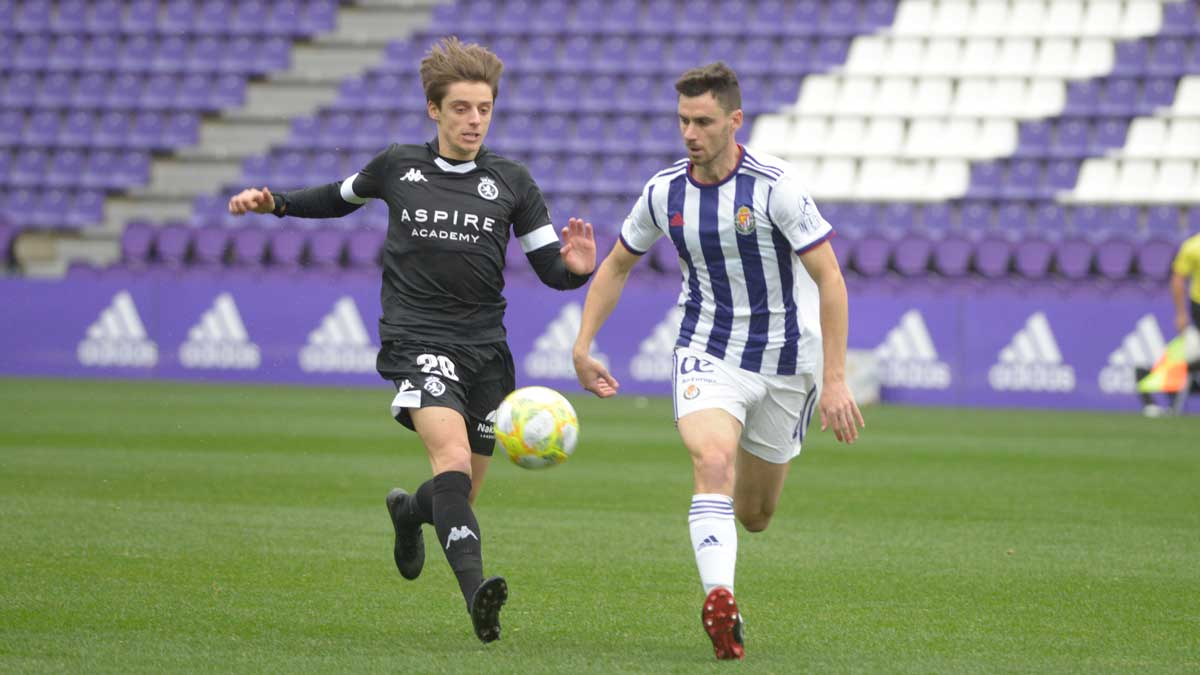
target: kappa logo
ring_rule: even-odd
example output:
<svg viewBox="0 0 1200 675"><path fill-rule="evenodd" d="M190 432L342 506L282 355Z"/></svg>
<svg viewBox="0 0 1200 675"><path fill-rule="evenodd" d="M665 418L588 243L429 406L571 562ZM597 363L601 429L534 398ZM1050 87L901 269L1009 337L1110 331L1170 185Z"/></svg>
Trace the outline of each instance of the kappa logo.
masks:
<svg viewBox="0 0 1200 675"><path fill-rule="evenodd" d="M446 548L448 551L452 543L470 538L474 538L479 541L478 537L468 526L464 525L465 526L452 527L447 539Z"/></svg>
<svg viewBox="0 0 1200 675"><path fill-rule="evenodd" d="M444 394L446 390L446 386L437 375L431 375L426 377L423 388L433 396L438 397Z"/></svg>
<svg viewBox="0 0 1200 675"><path fill-rule="evenodd" d="M299 352L300 367L304 372L327 373L366 373L374 370L378 349L371 344L362 318L353 299L348 296L342 296L335 303L332 311L324 317L320 326L309 334L307 343Z"/></svg>
<svg viewBox="0 0 1200 675"><path fill-rule="evenodd" d="M1074 367L1062 363L1062 356L1046 316L1041 312L1036 312L1028 318L1025 326L1016 333L1009 344L999 352L999 362L992 366L988 375L989 384L997 391L1026 391L1063 393L1073 391L1076 383Z"/></svg>
<svg viewBox="0 0 1200 675"><path fill-rule="evenodd" d="M404 393L413 390L414 386L409 379L404 379L400 384L398 388L397 393Z"/></svg>
<svg viewBox="0 0 1200 675"><path fill-rule="evenodd" d="M532 350L526 357L523 362L526 373L532 377L575 380L576 376L572 356L572 349L581 324L581 307L579 303L572 302L564 305L557 317L551 321L541 335L536 339ZM608 356L599 352L595 340L590 346L590 354L607 368L609 364Z"/></svg>
<svg viewBox="0 0 1200 675"><path fill-rule="evenodd" d="M480 178L477 188L478 194L482 197L489 200L495 200L499 194L499 190L494 180L485 176Z"/></svg>
<svg viewBox="0 0 1200 675"><path fill-rule="evenodd" d="M951 371L949 365L939 359L931 337L922 314L913 308L902 315L897 326L888 333L883 342L874 351L882 369L882 382L883 386L920 389L947 389L951 382Z"/></svg>
<svg viewBox="0 0 1200 675"><path fill-rule="evenodd" d="M85 338L77 346L77 358L84 367L123 367L150 368L156 366L158 359L158 349L156 344L148 338L146 331L129 292L121 289L113 298L109 306L103 310L97 320L88 327Z"/></svg>
<svg viewBox="0 0 1200 675"><path fill-rule="evenodd" d="M413 182L428 182L419 169L415 168L409 168L407 172L398 179L402 181Z"/></svg>
<svg viewBox="0 0 1200 675"><path fill-rule="evenodd" d="M641 341L638 353L630 360L630 375L637 381L668 381L672 378L673 352L678 336L678 331L684 312L682 307L676 306L670 309L662 320L655 325L650 336Z"/></svg>
<svg viewBox="0 0 1200 675"><path fill-rule="evenodd" d="M249 370L259 368L261 360L259 347L250 340L232 295L225 292L218 295L211 308L203 313L198 323L190 329L188 339L179 349L180 363L186 368Z"/></svg>
<svg viewBox="0 0 1200 675"><path fill-rule="evenodd" d="M1119 347L1111 353L1107 364L1099 373L1098 383L1101 391L1107 394L1133 394L1136 389L1135 368L1140 367L1150 368L1165 348L1165 341L1157 321L1153 315L1148 313L1138 320L1133 331L1126 336Z"/></svg>

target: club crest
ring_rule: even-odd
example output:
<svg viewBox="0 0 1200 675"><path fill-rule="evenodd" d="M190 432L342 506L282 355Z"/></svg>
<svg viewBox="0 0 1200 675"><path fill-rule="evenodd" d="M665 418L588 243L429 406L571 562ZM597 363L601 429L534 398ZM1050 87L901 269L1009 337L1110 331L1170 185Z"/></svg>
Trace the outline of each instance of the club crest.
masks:
<svg viewBox="0 0 1200 675"><path fill-rule="evenodd" d="M482 197L489 200L495 200L499 194L499 190L494 180L486 176L481 178L477 187L478 194Z"/></svg>
<svg viewBox="0 0 1200 675"><path fill-rule="evenodd" d="M755 222L752 210L747 206L743 205L737 209L735 220L735 228L738 233L743 235L750 234L755 231Z"/></svg>

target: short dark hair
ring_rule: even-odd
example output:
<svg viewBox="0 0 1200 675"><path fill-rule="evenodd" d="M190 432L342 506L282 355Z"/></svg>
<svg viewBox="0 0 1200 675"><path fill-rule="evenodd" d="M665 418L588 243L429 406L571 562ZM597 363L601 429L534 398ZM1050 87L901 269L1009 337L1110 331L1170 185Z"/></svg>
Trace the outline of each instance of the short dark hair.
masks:
<svg viewBox="0 0 1200 675"><path fill-rule="evenodd" d="M451 36L443 39L432 46L420 64L419 73L427 100L440 107L449 86L456 82L482 82L490 85L494 100L498 94L500 76L503 70L503 63L496 55L484 47L475 43L465 44L456 37Z"/></svg>
<svg viewBox="0 0 1200 675"><path fill-rule="evenodd" d="M678 94L691 97L699 96L710 91L725 112L729 113L742 108L740 87L736 75L732 69L723 62L717 62L691 69L681 75L674 85Z"/></svg>

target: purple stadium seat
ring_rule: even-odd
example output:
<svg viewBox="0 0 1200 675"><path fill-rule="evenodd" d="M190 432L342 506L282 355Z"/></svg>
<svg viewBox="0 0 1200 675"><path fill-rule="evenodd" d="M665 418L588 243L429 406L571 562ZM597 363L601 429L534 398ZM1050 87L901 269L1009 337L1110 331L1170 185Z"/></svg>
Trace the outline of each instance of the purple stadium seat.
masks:
<svg viewBox="0 0 1200 675"><path fill-rule="evenodd" d="M1151 78L1144 81L1141 99L1136 110L1141 114L1152 114L1159 108L1171 106L1174 101L1175 93L1177 89L1177 81L1173 78Z"/></svg>
<svg viewBox="0 0 1200 675"><path fill-rule="evenodd" d="M301 230L286 227L271 230L268 236L269 261L272 267L283 270L290 270L297 269L300 265L306 242L306 234Z"/></svg>
<svg viewBox="0 0 1200 675"><path fill-rule="evenodd" d="M1019 237L1024 233L1032 229L1033 220L1029 205L1023 202L1008 202L1002 204L997 208L995 216L995 230L1009 238Z"/></svg>
<svg viewBox="0 0 1200 675"><path fill-rule="evenodd" d="M1056 267L1060 275L1070 280L1078 280L1087 277L1091 268L1094 250L1092 244L1086 239L1080 236L1071 236L1064 239L1057 244L1055 257Z"/></svg>
<svg viewBox="0 0 1200 675"><path fill-rule="evenodd" d="M46 54L43 63L43 68L52 71L77 71L83 67L85 50L87 46L87 40L81 35L61 35L55 40L53 50Z"/></svg>
<svg viewBox="0 0 1200 675"><path fill-rule="evenodd" d="M960 236L950 235L935 243L933 267L943 276L954 278L963 276L967 273L970 262L972 247L971 242Z"/></svg>
<svg viewBox="0 0 1200 675"><path fill-rule="evenodd" d="M156 239L156 258L159 263L171 269L181 268L185 264L192 235L191 230L181 225L176 224L166 226L161 228Z"/></svg>
<svg viewBox="0 0 1200 675"><path fill-rule="evenodd" d="M102 114L96 122L90 144L94 148L119 148L127 146L126 141L130 133L131 121L127 113L120 111L110 111Z"/></svg>
<svg viewBox="0 0 1200 675"><path fill-rule="evenodd" d="M229 246L230 235L228 230L216 228L201 228L193 231L193 242L191 263L195 266L212 268L222 265L227 250Z"/></svg>
<svg viewBox="0 0 1200 675"><path fill-rule="evenodd" d="M25 115L21 110L0 108L0 148L17 146L23 138L26 124Z"/></svg>
<svg viewBox="0 0 1200 675"><path fill-rule="evenodd" d="M82 24L90 34L115 34L119 32L122 23L124 11L124 3L119 0L98 0L100 1L84 3L90 7L84 15Z"/></svg>
<svg viewBox="0 0 1200 675"><path fill-rule="evenodd" d="M993 228L994 209L992 202L987 200L969 200L963 202L960 213L961 228L963 232L976 234Z"/></svg>
<svg viewBox="0 0 1200 675"><path fill-rule="evenodd" d="M110 3L117 6L116 17L120 23L120 31L126 34L151 34L156 32L159 12L159 4L157 0L133 0L127 4L124 14L120 13L120 2ZM89 18L91 22L111 20L109 16ZM97 11L103 3L96 3Z"/></svg>
<svg viewBox="0 0 1200 675"><path fill-rule="evenodd" d="M133 110L136 106L136 102L141 99L144 83L140 75L129 73L120 73L112 79L102 102L103 108L111 110Z"/></svg>
<svg viewBox="0 0 1200 675"><path fill-rule="evenodd" d="M230 262L233 266L245 268L257 268L262 264L267 238L266 230L252 227L246 227L233 231L230 244Z"/></svg>
<svg viewBox="0 0 1200 675"><path fill-rule="evenodd" d="M1070 158L1086 156L1091 130L1090 125L1086 119L1068 119L1061 120L1056 126L1056 132L1053 144L1049 147L1053 156Z"/></svg>
<svg viewBox="0 0 1200 675"><path fill-rule="evenodd" d="M40 33L48 33L52 20L53 7L50 3L42 2L27 2L20 5L13 20L13 26L19 32L27 34Z"/></svg>
<svg viewBox="0 0 1200 675"><path fill-rule="evenodd" d="M1142 278L1162 282L1171 277L1171 265L1177 251L1178 244L1173 239L1160 235L1153 235L1137 247L1135 258L1138 275Z"/></svg>
<svg viewBox="0 0 1200 675"><path fill-rule="evenodd" d="M974 253L974 267L979 274L988 279L998 279L1007 276L1014 252L1014 245L1008 238L992 234L984 237L976 243Z"/></svg>
<svg viewBox="0 0 1200 675"><path fill-rule="evenodd" d="M1200 18L1197 14L1197 4L1192 0L1185 0L1184 2L1166 3L1163 7L1163 17L1161 31L1163 35L1194 36L1200 33Z"/></svg>
<svg viewBox="0 0 1200 675"><path fill-rule="evenodd" d="M9 74L4 83L4 87L0 94L6 106L12 108L21 108L32 107L39 82L37 75L31 72L15 72Z"/></svg>
<svg viewBox="0 0 1200 675"><path fill-rule="evenodd" d="M8 184L17 187L38 187L44 183L50 160L49 154L43 148L26 148L19 151L14 158L9 170Z"/></svg>
<svg viewBox="0 0 1200 675"><path fill-rule="evenodd" d="M1004 162L988 162L973 163L970 170L970 181L968 191L969 196L975 198L990 198L999 196L1002 192L1002 188L1006 182L1006 167Z"/></svg>
<svg viewBox="0 0 1200 675"><path fill-rule="evenodd" d="M860 28L860 4L855 0L834 0L825 4L826 11L822 19L818 24L818 30L825 35L844 36L855 34ZM814 0L808 0L810 3Z"/></svg>
<svg viewBox="0 0 1200 675"><path fill-rule="evenodd" d="M1034 235L1022 239L1016 246L1013 263L1019 275L1027 279L1036 280L1044 279L1048 276L1054 252L1054 245L1051 240L1044 236Z"/></svg>
<svg viewBox="0 0 1200 675"><path fill-rule="evenodd" d="M84 166L85 155L78 150L66 148L58 150L52 154L41 178L41 182L50 187L72 188L80 186L82 177L80 169Z"/></svg>
<svg viewBox="0 0 1200 675"><path fill-rule="evenodd" d="M1077 182L1080 163L1075 159L1068 160L1055 160L1048 163L1045 175L1045 184L1051 196L1056 192L1072 190L1076 186Z"/></svg>
<svg viewBox="0 0 1200 675"><path fill-rule="evenodd" d="M125 144L132 148L148 150L164 149L166 145L165 140L165 120L161 113L150 111L143 111L136 114Z"/></svg>
<svg viewBox="0 0 1200 675"><path fill-rule="evenodd" d="M1007 179L1000 192L1004 197L1021 199L1050 196L1047 189L1043 185L1043 173L1041 161L1027 159L1018 159L1010 162Z"/></svg>
<svg viewBox="0 0 1200 675"><path fill-rule="evenodd" d="M893 260L896 270L901 274L907 277L913 277L924 276L927 272L933 252L933 243L925 237L917 234L909 234L895 244L893 251Z"/></svg>
<svg viewBox="0 0 1200 675"><path fill-rule="evenodd" d="M1115 234L1096 244L1095 259L1097 269L1104 278L1116 281L1124 280L1128 277L1134 260L1135 248L1134 244L1128 236Z"/></svg>
<svg viewBox="0 0 1200 675"><path fill-rule="evenodd" d="M1188 209L1186 220L1186 231L1191 234L1200 233L1200 205L1195 205Z"/></svg>
<svg viewBox="0 0 1200 675"><path fill-rule="evenodd" d="M813 66L821 71L836 67L845 63L849 49L849 40L841 37L828 37L821 40L813 55L814 60Z"/></svg>
<svg viewBox="0 0 1200 675"><path fill-rule="evenodd" d="M924 205L920 219L921 227L924 232L935 239L939 239L955 225L955 209L949 204L942 201Z"/></svg>
<svg viewBox="0 0 1200 675"><path fill-rule="evenodd" d="M1153 55L1147 67L1147 72L1152 75L1158 76L1175 77L1188 72L1186 64L1188 45L1186 40L1177 38L1159 40L1155 45Z"/></svg>
<svg viewBox="0 0 1200 675"><path fill-rule="evenodd" d="M1115 59L1111 73L1115 75L1130 76L1138 76L1143 74L1148 68L1150 52L1150 46L1148 40L1136 40L1127 42L1118 42L1115 46Z"/></svg>
<svg viewBox="0 0 1200 675"><path fill-rule="evenodd" d="M1107 79L1103 94L1098 107L1099 112L1106 115L1129 116L1136 114L1139 108L1140 90L1140 80L1129 77L1114 77Z"/></svg>
<svg viewBox="0 0 1200 675"><path fill-rule="evenodd" d="M156 41L152 37L144 35L133 35L128 37L122 42L116 65L118 70L131 73L143 73L149 69L154 57L156 48Z"/></svg>
<svg viewBox="0 0 1200 675"><path fill-rule="evenodd" d="M1096 114L1100 104L1102 85L1096 80L1086 80L1067 83L1067 99L1063 115L1079 115L1090 116Z"/></svg>
<svg viewBox="0 0 1200 675"><path fill-rule="evenodd" d="M897 6L896 0L867 0L863 7L863 12L857 28L858 32L868 32L893 25Z"/></svg>
<svg viewBox="0 0 1200 675"><path fill-rule="evenodd" d="M376 267L385 237L385 232L381 229L364 229L351 232L346 243L347 262L349 267L363 269L367 269Z"/></svg>
<svg viewBox="0 0 1200 675"><path fill-rule="evenodd" d="M875 277L883 275L887 271L892 245L884 236L867 234L857 242L854 252L853 267L859 274L868 277Z"/></svg>
<svg viewBox="0 0 1200 675"><path fill-rule="evenodd" d="M1018 134L1018 145L1014 154L1019 157L1041 157L1047 155L1052 143L1052 136L1053 126L1047 121L1028 121L1020 123Z"/></svg>
<svg viewBox="0 0 1200 675"><path fill-rule="evenodd" d="M308 263L312 266L322 269L336 269L340 264L345 244L345 233L337 230L327 230L316 230L309 236L308 249Z"/></svg>
<svg viewBox="0 0 1200 675"><path fill-rule="evenodd" d="M1110 149L1119 148L1124 146L1129 125L1128 120L1124 119L1106 119L1100 121L1095 125L1088 148L1087 155L1102 155Z"/></svg>
<svg viewBox="0 0 1200 675"><path fill-rule="evenodd" d="M1160 205L1150 207L1147 211L1147 229L1151 235L1158 234L1167 234L1173 236L1179 234L1181 222L1181 213L1179 207L1171 205Z"/></svg>

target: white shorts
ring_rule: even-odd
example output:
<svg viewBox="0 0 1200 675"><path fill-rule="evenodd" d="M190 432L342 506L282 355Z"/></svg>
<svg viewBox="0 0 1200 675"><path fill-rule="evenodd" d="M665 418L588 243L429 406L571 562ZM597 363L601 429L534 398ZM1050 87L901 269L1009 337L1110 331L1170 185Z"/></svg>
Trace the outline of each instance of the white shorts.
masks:
<svg viewBox="0 0 1200 675"><path fill-rule="evenodd" d="M776 375L751 372L734 366L706 353L689 348L677 347L675 351L672 383L676 423L683 416L701 410L715 408L727 411L744 425L739 445L752 454L771 463L784 464L800 453L805 435L820 394L814 374Z"/></svg>

